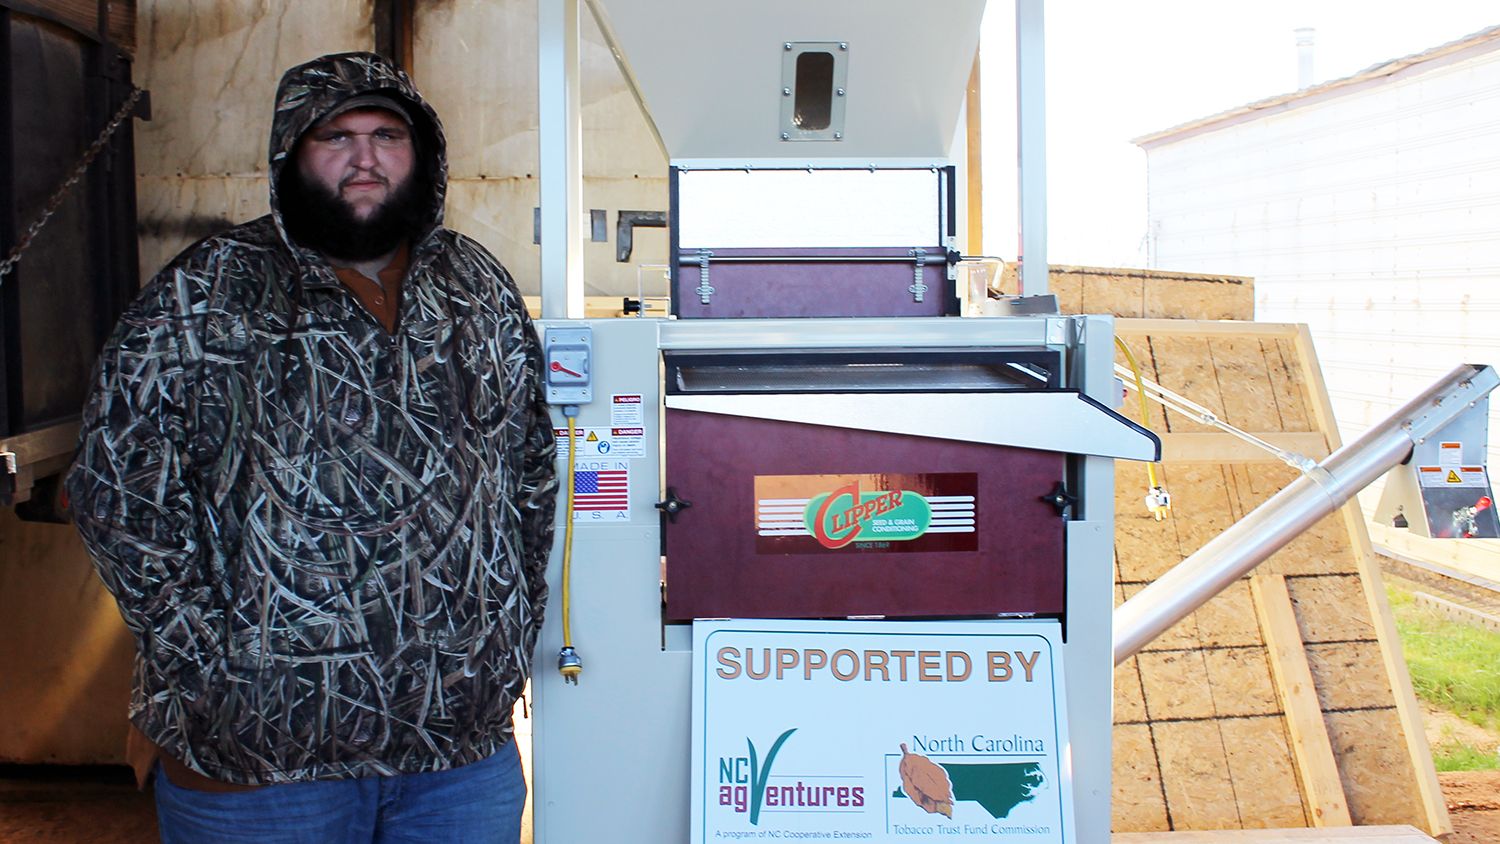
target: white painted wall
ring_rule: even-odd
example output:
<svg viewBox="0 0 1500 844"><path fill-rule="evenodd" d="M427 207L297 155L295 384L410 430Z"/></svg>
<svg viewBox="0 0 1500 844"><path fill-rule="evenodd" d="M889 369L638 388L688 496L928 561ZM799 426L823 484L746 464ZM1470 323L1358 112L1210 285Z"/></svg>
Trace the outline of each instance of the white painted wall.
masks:
<svg viewBox="0 0 1500 844"><path fill-rule="evenodd" d="M1311 328L1345 442L1362 432L1452 367L1462 362L1500 365L1500 42L1491 42L1491 50L1450 64L1434 63L1406 76L1148 149L1149 266L1157 269L1227 273L1256 277L1256 320L1307 323ZM1490 417L1489 466L1500 467L1500 397L1494 397ZM1373 489L1361 497L1368 512L1376 499Z"/></svg>

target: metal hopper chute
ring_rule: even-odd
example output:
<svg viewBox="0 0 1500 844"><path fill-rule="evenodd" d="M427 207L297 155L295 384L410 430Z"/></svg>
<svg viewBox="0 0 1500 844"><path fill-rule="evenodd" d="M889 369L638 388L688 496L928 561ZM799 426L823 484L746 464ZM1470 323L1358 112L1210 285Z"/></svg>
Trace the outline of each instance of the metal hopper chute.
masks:
<svg viewBox="0 0 1500 844"><path fill-rule="evenodd" d="M767 0L752 5L664 0L587 0L590 8L673 164L805 161L821 165L831 158L878 164L895 159L930 160L948 157L978 41L983 0L952 0L919 6L900 0L848 0L810 3L799 0Z"/></svg>

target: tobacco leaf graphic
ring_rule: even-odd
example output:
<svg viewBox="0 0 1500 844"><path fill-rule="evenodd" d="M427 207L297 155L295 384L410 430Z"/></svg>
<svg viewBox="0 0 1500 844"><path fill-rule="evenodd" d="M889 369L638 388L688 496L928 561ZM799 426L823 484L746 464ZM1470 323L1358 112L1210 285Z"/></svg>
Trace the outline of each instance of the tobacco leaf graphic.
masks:
<svg viewBox="0 0 1500 844"><path fill-rule="evenodd" d="M914 803L928 813L940 813L951 819L954 796L951 783L947 771L926 757L909 751L903 742L900 746L903 755L898 768L905 792Z"/></svg>

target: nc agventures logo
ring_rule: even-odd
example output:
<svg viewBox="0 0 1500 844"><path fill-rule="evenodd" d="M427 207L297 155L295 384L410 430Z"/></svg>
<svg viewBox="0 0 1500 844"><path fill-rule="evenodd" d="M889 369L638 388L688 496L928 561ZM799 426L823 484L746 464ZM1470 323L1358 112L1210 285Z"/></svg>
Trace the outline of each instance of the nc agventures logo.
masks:
<svg viewBox="0 0 1500 844"><path fill-rule="evenodd" d="M750 825L758 825L762 808L846 810L864 807L864 790L862 786L822 785L799 780L789 784L769 785L773 763L783 747L797 729L785 730L774 742L762 761L754 743L747 737L748 756L742 757L719 757L719 805L730 808L737 813L748 813Z"/></svg>

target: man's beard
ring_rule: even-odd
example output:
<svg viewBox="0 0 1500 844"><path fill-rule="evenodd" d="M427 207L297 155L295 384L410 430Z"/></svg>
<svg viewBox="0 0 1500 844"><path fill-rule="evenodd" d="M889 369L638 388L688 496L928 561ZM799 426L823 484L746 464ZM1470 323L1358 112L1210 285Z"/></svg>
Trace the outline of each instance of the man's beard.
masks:
<svg viewBox="0 0 1500 844"><path fill-rule="evenodd" d="M283 221L290 236L298 243L343 261L367 261L386 255L404 240L414 240L430 220L428 182L419 168L364 219L355 216L353 207L336 193L305 178L293 161L282 173L278 195Z"/></svg>

